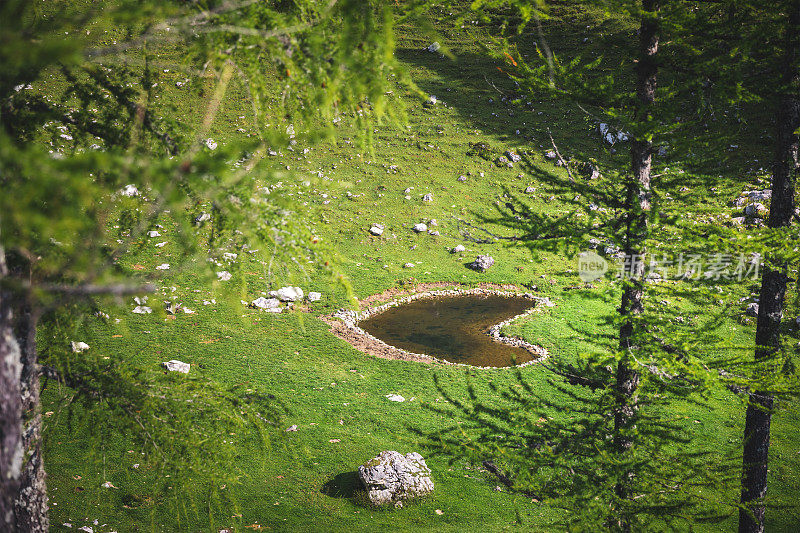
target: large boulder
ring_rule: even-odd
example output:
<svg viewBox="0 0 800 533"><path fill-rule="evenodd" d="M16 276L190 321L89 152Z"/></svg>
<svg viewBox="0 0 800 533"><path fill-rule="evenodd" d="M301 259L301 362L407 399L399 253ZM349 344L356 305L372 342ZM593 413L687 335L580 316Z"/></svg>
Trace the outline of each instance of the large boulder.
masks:
<svg viewBox="0 0 800 533"><path fill-rule="evenodd" d="M360 466L358 470L358 478L367 491L367 496L371 504L378 506L390 503L394 503L429 494L434 490L434 484L431 478L431 472L422 456L415 452L409 453L404 456L396 451L383 451L379 455Z"/></svg>
<svg viewBox="0 0 800 533"><path fill-rule="evenodd" d="M480 272L484 272L490 268L495 262L492 256L485 255L477 256L475 261L468 266L473 269Z"/></svg>

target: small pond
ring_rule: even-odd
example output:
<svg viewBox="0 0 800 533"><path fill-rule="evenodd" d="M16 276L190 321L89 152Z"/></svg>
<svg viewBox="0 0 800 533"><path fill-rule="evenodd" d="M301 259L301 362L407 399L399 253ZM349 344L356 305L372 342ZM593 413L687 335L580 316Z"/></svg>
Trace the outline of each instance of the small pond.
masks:
<svg viewBox="0 0 800 533"><path fill-rule="evenodd" d="M524 312L535 305L531 300L519 297L505 297L493 295L472 295L467 295L417 300L391 308L359 323L359 327L390 345L412 352L425 354L454 363L488 367L505 367L523 363L530 361L535 357L524 348L514 347L495 341L486 334L490 327Z"/></svg>

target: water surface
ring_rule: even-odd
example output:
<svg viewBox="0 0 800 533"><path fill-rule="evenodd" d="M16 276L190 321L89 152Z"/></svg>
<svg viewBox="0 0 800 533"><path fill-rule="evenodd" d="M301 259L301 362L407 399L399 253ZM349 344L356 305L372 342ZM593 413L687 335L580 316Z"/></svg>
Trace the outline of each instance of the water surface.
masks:
<svg viewBox="0 0 800 533"><path fill-rule="evenodd" d="M426 354L451 362L479 366L504 367L523 363L533 359L533 355L526 350L497 342L486 334L490 327L519 314L534 306L533 301L519 297L505 297L490 295L463 295L418 300L391 308L359 323L361 328L390 345L412 352Z"/></svg>

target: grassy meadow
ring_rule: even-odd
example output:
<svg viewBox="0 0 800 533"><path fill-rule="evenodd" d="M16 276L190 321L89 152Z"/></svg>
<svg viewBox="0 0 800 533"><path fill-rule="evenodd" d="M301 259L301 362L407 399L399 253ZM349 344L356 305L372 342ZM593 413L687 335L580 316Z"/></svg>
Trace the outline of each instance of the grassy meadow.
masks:
<svg viewBox="0 0 800 533"><path fill-rule="evenodd" d="M378 531L549 531L566 511L508 491L483 468L419 446L417 431L433 432L458 421L424 407L445 405L444 392L464 399L468 382L484 397L490 397L490 385L516 387L514 372L394 361L372 358L332 335L320 316L351 304L346 287L309 264L306 277L258 262L243 253L227 268L234 276L229 282L216 280L202 259L179 257L170 250L176 226L171 213L159 219L161 237L147 238L119 264L134 276L156 280L160 289L150 296L153 314L135 315L130 297L102 308L109 320L90 317L75 325L70 338L88 343L94 355L155 373L162 361L177 359L192 364L192 377L255 388L277 397L288 409L268 443L231 434L240 480L207 494L170 490L168 481L159 489L150 484L157 472L142 472L133 435L105 434L91 423L91 415L74 418L70 411L101 408L70 405L70 390L49 382L43 393L48 481L54 532L89 526L95 531ZM439 99L433 106L401 86L396 92L406 110L407 124L382 123L374 128L371 149L361 144L355 121L341 121L336 139L267 157L263 165L296 175L310 184L287 193L303 195L312 231L341 255L340 268L357 298L426 281L472 285L485 282L531 287L557 304L507 329L549 349L552 358L569 359L614 343L615 330L608 320L618 304L618 285L606 280L584 288L576 273L575 248L556 243L535 250L511 241L472 242L462 232L490 241L488 233L465 225L463 220L498 234L512 233L502 222L483 220L502 217L502 207L515 196L540 215L571 215L576 195L565 190L566 172L545 155L554 141L564 156L609 162L629 159L624 144L615 154L601 139L594 120L569 102L523 98L522 105L511 103L514 87L471 37L443 27L438 38L453 53L453 59L423 50L431 40L410 27L402 28L397 51L417 87ZM754 110L749 129L738 150L720 153L711 175L694 170L697 160L660 162L686 171L682 183L665 192L675 198L668 208L689 218L731 212L730 201L750 183L756 184L772 148ZM355 473L359 465L386 449L421 452L432 470L436 489L431 496L400 509L371 509L359 503ZM722 389L710 401L711 410L684 403L673 408L699 444L726 453L741 449L745 406L734 394ZM787 405L773 421L769 494L782 502L796 501L800 492L800 416L795 405ZM567 56L579 47L622 46L615 40L633 27L630 23L588 12L563 14L546 26L553 50ZM214 82L202 79L194 86L175 86L187 76L169 64L181 62L177 51L166 48L156 82L164 87L157 104L191 131L200 121ZM250 134L253 119L243 86L234 78L208 135L223 146ZM323 295L304 312L269 314L241 305L290 283ZM740 320L741 309L734 309L716 328L734 344L753 345L754 323ZM793 507L768 512L768 531L794 531L800 517ZM547 383L553 377L539 365L524 367L522 377L543 394L560 394ZM484 274L465 268L479 253L492 255L497 263ZM160 310L164 298L181 303L195 313L169 316ZM717 524L697 524L699 531L730 531L736 528L736 516ZM510 169L492 162L509 149L525 157ZM414 223L436 219L440 236L412 232ZM718 487L718 496L735 500L739 486ZM40 89L58 95L60 81L56 75ZM736 289L745 297L757 289L753 281ZM704 312L685 303L671 302L688 314ZM369 235L372 223L386 225L381 237ZM484 142L491 155L484 159L473 146ZM386 400L391 392L407 398L402 404ZM571 401L564 396L563 416L569 416ZM465 253L449 253L458 243L467 247ZM55 343L43 333L42 346ZM297 424L297 432L282 431Z"/></svg>

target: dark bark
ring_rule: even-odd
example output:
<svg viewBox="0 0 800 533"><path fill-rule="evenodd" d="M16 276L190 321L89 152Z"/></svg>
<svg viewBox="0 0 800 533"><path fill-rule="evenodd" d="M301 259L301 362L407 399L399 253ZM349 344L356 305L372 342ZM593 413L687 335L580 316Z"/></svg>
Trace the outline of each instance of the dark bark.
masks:
<svg viewBox="0 0 800 533"><path fill-rule="evenodd" d="M20 484L23 456L21 391L20 380L22 368L20 348L13 330L14 319L12 298L10 292L0 290L0 531L14 531L14 503ZM8 275L3 246L0 246L0 281Z"/></svg>
<svg viewBox="0 0 800 533"><path fill-rule="evenodd" d="M617 364L615 386L614 446L618 453L623 453L632 446L631 432L635 427L636 395L640 377L633 366L629 354L636 349L636 316L643 312L643 285L645 242L647 235L648 214L651 206L650 193L652 154L652 141L641 137L641 131L646 130L655 100L657 69L656 57L659 41L657 12L658 0L643 0L637 62L635 66L636 82L636 102L633 120L640 128L631 145L632 178L627 189L627 224L625 230L624 252L630 264L619 310L624 319L620 329L619 344L623 356ZM617 496L622 499L628 498L628 483L634 474L628 471L618 482L615 488ZM623 513L619 513L614 519L622 530L630 530L630 523Z"/></svg>
<svg viewBox="0 0 800 533"><path fill-rule="evenodd" d="M796 0L791 3L786 34L784 73L782 93L778 106L775 162L773 168L772 194L768 224L772 228L788 227L791 223L795 201L794 197L796 182L800 174L800 143L796 132L800 124L800 1ZM765 508L764 501L767 491L768 458L773 398L766 393L757 391L750 394L746 415L743 454L743 467L739 529L740 533L760 533L764 531ZM773 260L763 271L757 322L755 360L759 361L773 356L780 350L780 329L788 278L787 264L769 257Z"/></svg>

